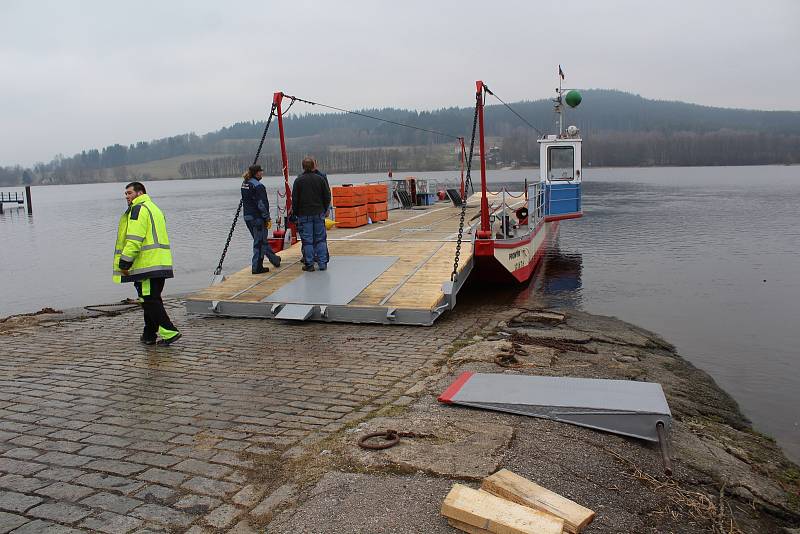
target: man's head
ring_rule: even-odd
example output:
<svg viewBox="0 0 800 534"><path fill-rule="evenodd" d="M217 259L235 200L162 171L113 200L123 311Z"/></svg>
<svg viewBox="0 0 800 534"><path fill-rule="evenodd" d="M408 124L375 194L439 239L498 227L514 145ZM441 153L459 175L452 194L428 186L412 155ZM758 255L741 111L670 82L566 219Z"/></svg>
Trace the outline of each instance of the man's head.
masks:
<svg viewBox="0 0 800 534"><path fill-rule="evenodd" d="M138 182L132 182L125 186L125 195L128 205L131 205L134 199L141 195L146 194L146 188L142 183Z"/></svg>
<svg viewBox="0 0 800 534"><path fill-rule="evenodd" d="M259 165L251 165L248 170L250 177L260 180L263 178L263 170L261 166Z"/></svg>
<svg viewBox="0 0 800 534"><path fill-rule="evenodd" d="M306 156L302 161L302 167L304 172L312 172L315 170L316 166L314 159L309 156Z"/></svg>

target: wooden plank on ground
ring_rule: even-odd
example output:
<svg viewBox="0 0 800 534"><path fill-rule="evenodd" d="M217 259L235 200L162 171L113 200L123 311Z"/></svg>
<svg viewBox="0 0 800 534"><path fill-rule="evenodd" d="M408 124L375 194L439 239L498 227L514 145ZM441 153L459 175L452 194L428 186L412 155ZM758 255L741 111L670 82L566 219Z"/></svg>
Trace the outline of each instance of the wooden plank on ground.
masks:
<svg viewBox="0 0 800 534"><path fill-rule="evenodd" d="M450 518L448 518L448 524L453 527L469 534L492 534L491 531L470 525L470 524Z"/></svg>
<svg viewBox="0 0 800 534"><path fill-rule="evenodd" d="M561 534L564 524L563 520L549 514L515 503L506 500L484 491L479 491L460 484L455 484L443 502L441 512L444 516L488 531L497 534Z"/></svg>
<svg viewBox="0 0 800 534"><path fill-rule="evenodd" d="M571 533L578 533L595 518L595 512L508 470L503 469L484 479L481 489L502 498L539 510L552 514L564 520L564 530Z"/></svg>

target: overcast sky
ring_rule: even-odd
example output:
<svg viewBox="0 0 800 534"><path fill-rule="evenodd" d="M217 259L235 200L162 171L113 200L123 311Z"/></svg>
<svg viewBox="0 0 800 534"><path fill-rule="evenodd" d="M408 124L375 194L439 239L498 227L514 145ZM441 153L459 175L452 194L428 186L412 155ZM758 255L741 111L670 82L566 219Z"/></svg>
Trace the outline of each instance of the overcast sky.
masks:
<svg viewBox="0 0 800 534"><path fill-rule="evenodd" d="M482 78L505 102L549 97L556 84L557 64L562 64L570 87L620 89L650 98L676 100L726 107L800 110L800 0L540 1L473 0L257 1L85 1L0 0L0 165L25 164L115 143L127 144L186 132L206 133L237 121L265 118L275 90L345 108L394 107L421 109L473 105L474 81ZM310 111L296 104L295 111Z"/></svg>

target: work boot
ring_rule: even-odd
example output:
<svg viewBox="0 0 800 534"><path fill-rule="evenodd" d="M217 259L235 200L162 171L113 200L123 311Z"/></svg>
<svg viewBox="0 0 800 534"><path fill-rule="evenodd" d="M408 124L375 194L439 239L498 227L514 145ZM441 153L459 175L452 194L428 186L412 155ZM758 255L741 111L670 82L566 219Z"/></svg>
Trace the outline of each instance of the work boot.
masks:
<svg viewBox="0 0 800 534"><path fill-rule="evenodd" d="M279 268L281 264L281 259L278 255L275 260L275 261L270 260L270 262L274 267Z"/></svg>
<svg viewBox="0 0 800 534"><path fill-rule="evenodd" d="M315 268L313 264L309 264L311 265L303 265L302 270L304 271L311 272L315 271Z"/></svg>
<svg viewBox="0 0 800 534"><path fill-rule="evenodd" d="M182 335L179 331L175 330L169 330L163 327L159 327L159 333L162 339L157 342L158 345L170 345L182 337Z"/></svg>
<svg viewBox="0 0 800 534"><path fill-rule="evenodd" d="M324 271L327 270L327 264L319 264L318 270L320 271Z"/></svg>
<svg viewBox="0 0 800 534"><path fill-rule="evenodd" d="M166 339L161 339L157 341L157 345L162 346L168 346L170 345L182 337L182 334L179 332L177 332L176 335Z"/></svg>
<svg viewBox="0 0 800 534"><path fill-rule="evenodd" d="M262 266L260 266L250 272L252 272L252 274L260 274L267 273L269 272L269 268Z"/></svg>
<svg viewBox="0 0 800 534"><path fill-rule="evenodd" d="M146 345L155 345L157 341L156 338L146 338L143 334L140 338L140 342Z"/></svg>

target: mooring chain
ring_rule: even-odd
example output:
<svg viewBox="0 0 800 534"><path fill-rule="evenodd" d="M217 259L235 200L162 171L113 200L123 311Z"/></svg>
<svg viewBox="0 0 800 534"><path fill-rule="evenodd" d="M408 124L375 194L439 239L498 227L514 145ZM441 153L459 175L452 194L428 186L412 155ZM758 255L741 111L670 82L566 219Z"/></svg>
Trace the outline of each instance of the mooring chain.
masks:
<svg viewBox="0 0 800 534"><path fill-rule="evenodd" d="M452 282L456 281L458 267L460 259L460 253L463 236L464 224L467 204L466 200L467 196L467 190L472 187L471 180L471 166L473 155L478 115L479 107L479 99L483 97L479 92L476 97L476 103L472 131L469 154L467 161L466 171L466 177L464 187L464 196L462 201L456 249L454 259L454 264L450 279Z"/></svg>
<svg viewBox="0 0 800 534"><path fill-rule="evenodd" d="M221 275L223 263L225 258L243 206L243 200L240 199L225 245L218 265L214 272L214 276ZM273 117L275 114L277 104L273 102L270 113L253 161L252 165L255 165L258 161L268 131Z"/></svg>
<svg viewBox="0 0 800 534"><path fill-rule="evenodd" d="M388 430L370 433L363 436L358 440L359 447L371 450L381 450L390 448L398 444L401 437L416 438L436 438L434 434L427 433L404 432L390 429ZM373 438L383 438L384 442L373 443L367 442Z"/></svg>

